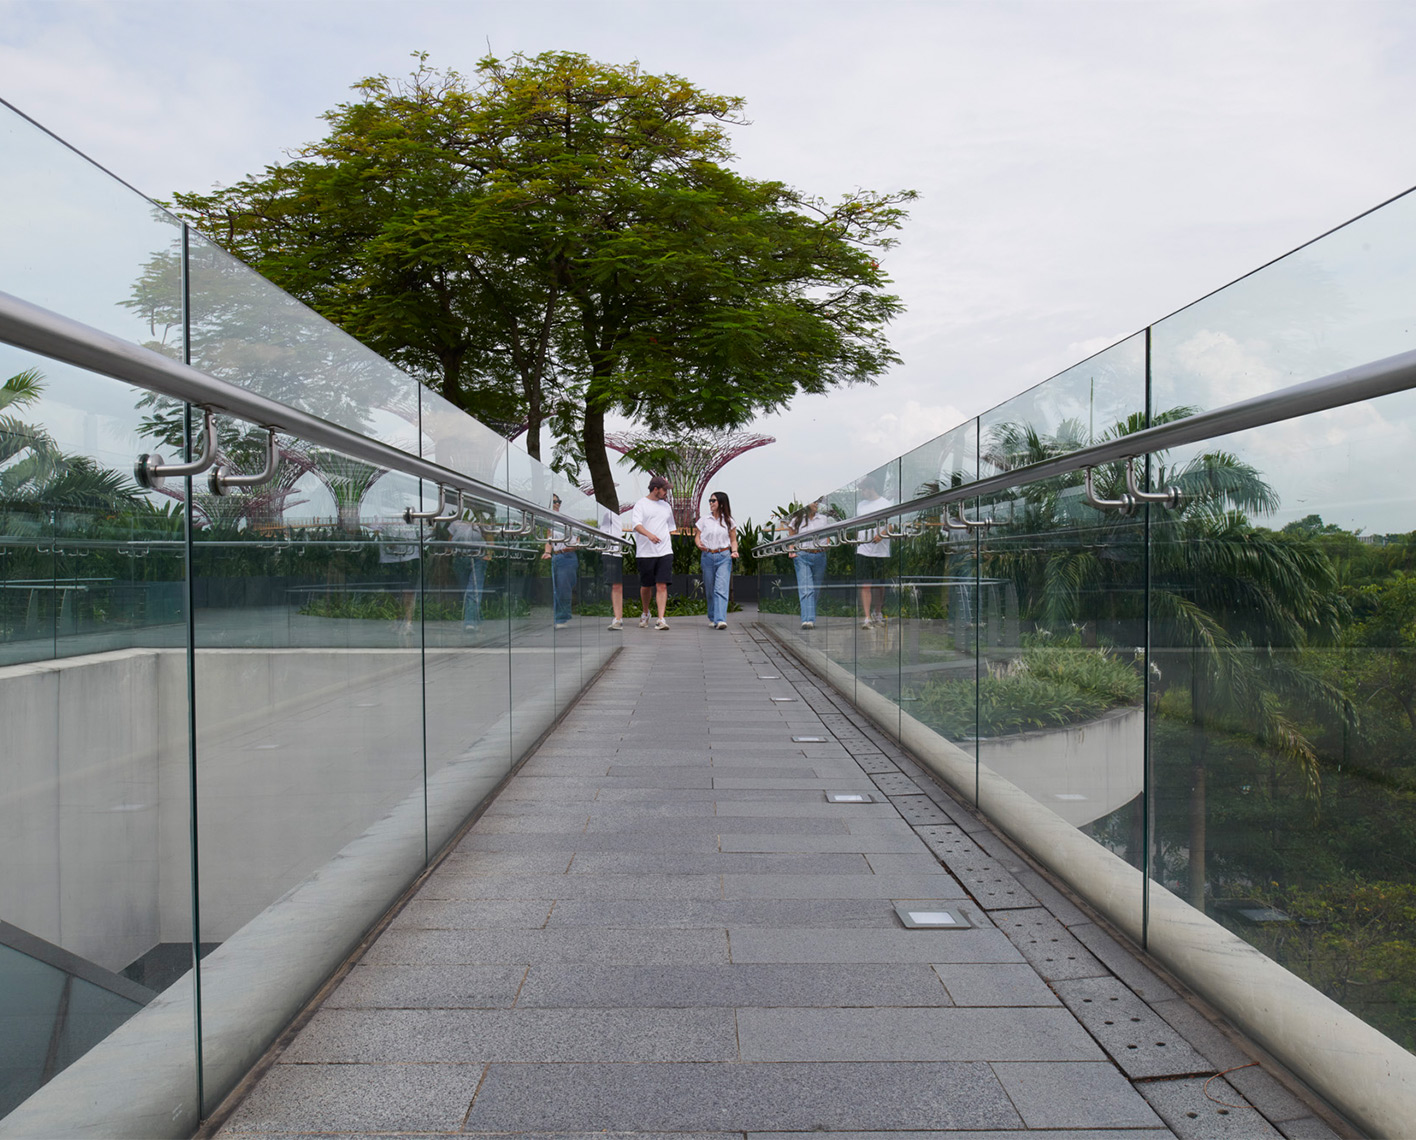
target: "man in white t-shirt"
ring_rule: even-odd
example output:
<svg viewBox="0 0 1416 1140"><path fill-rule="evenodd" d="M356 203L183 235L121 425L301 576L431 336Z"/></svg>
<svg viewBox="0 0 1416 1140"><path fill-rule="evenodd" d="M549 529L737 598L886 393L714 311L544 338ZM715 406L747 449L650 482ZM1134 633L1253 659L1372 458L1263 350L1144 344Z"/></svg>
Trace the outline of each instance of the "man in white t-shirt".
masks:
<svg viewBox="0 0 1416 1140"><path fill-rule="evenodd" d="M676 525L672 505L668 502L671 482L663 476L655 476L650 479L648 495L636 503L630 516L630 530L634 534L641 589L642 614L639 624L642 629L648 626L651 598L656 599L658 618L655 628L660 631L670 629L666 619L667 592L672 570L672 545L670 537Z"/></svg>
<svg viewBox="0 0 1416 1140"><path fill-rule="evenodd" d="M873 624L883 624L884 580L890 576L890 540L884 537L890 523L885 519L873 523L868 530L859 531L857 536L868 539L857 545L855 563L857 579L860 583L861 627L868 628ZM895 505L881 495L872 476L867 476L858 483L857 515L872 513Z"/></svg>

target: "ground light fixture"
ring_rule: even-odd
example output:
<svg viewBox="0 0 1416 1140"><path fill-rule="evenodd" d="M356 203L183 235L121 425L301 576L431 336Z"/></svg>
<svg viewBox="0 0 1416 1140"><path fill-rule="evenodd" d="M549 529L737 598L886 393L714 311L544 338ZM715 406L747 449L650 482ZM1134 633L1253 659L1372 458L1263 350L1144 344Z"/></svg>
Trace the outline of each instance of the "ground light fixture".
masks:
<svg viewBox="0 0 1416 1140"><path fill-rule="evenodd" d="M856 792L826 792L826 800L831 803L853 804L858 803L871 803L876 802L871 794Z"/></svg>
<svg viewBox="0 0 1416 1140"><path fill-rule="evenodd" d="M910 929L969 929L974 924L956 907L940 901L919 900L896 903L895 910L903 925Z"/></svg>
<svg viewBox="0 0 1416 1140"><path fill-rule="evenodd" d="M791 737L791 742L806 743L826 743L831 739L825 736L811 735L795 735Z"/></svg>

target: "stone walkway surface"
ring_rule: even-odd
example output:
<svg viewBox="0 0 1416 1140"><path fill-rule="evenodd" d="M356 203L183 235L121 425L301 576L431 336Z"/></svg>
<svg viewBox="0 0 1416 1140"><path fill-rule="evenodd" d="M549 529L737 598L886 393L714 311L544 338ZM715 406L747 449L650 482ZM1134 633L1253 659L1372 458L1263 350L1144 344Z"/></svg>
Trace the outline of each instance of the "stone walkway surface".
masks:
<svg viewBox="0 0 1416 1140"><path fill-rule="evenodd" d="M993 1140L1045 1130L1049 1137L1329 1137L1337 1135L1178 992L1070 901L850 707L749 626L711 632L700 620L678 619L667 634L628 626L621 653L404 907L224 1122L220 1136L515 1134L565 1137L604 1133L766 1140L779 1133L829 1132L860 1140L903 1131ZM969 927L909 929L904 916L949 910ZM873 802L829 802L833 793L872 796Z"/></svg>

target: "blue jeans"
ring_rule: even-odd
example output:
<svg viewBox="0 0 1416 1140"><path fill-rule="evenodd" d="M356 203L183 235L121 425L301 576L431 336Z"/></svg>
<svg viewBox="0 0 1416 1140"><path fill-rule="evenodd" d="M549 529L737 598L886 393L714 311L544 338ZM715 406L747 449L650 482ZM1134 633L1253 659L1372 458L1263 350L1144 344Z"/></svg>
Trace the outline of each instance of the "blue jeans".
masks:
<svg viewBox="0 0 1416 1140"><path fill-rule="evenodd" d="M556 623L568 622L571 618L572 595L578 579L578 555L571 551L553 552L552 559L552 586L554 619Z"/></svg>
<svg viewBox="0 0 1416 1140"><path fill-rule="evenodd" d="M817 594L824 584L827 558L826 551L799 551L794 559L799 595L800 618L802 622L814 622L816 615Z"/></svg>
<svg viewBox="0 0 1416 1140"><path fill-rule="evenodd" d="M487 561L480 557L472 557L470 561L465 587L463 603L463 625L478 625L482 622L481 605L481 597L484 586Z"/></svg>
<svg viewBox="0 0 1416 1140"><path fill-rule="evenodd" d="M731 574L731 555L730 551L710 552L704 551L701 555L701 570L708 607L708 620L711 625L726 621Z"/></svg>

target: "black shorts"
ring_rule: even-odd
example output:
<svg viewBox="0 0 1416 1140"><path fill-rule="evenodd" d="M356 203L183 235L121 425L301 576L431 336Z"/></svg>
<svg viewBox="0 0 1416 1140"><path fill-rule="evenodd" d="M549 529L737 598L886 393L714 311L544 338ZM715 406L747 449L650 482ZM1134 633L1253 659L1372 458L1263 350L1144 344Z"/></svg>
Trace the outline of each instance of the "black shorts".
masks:
<svg viewBox="0 0 1416 1140"><path fill-rule="evenodd" d="M603 578L607 584L613 586L622 584L623 578L623 556L617 555L602 555L601 560Z"/></svg>
<svg viewBox="0 0 1416 1140"><path fill-rule="evenodd" d="M641 588L653 587L657 584L668 584L671 579L673 554L668 554L651 558L639 557L637 561Z"/></svg>
<svg viewBox="0 0 1416 1140"><path fill-rule="evenodd" d="M855 558L856 579L863 581L872 581L891 577L894 565L890 556L878 557L857 554Z"/></svg>

